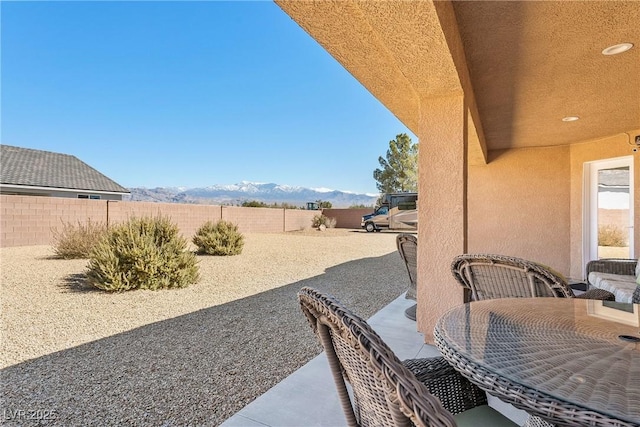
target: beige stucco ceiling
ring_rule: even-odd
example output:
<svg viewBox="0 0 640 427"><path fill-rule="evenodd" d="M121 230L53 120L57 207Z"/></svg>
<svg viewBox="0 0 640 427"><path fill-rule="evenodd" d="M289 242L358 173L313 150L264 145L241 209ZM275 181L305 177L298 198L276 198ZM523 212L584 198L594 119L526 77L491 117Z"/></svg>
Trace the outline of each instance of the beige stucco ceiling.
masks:
<svg viewBox="0 0 640 427"><path fill-rule="evenodd" d="M277 4L314 38L408 127L417 134L421 98L465 94L480 149L484 143L489 150L512 148L571 144L640 129L640 2L636 1L436 1L382 1L322 0L316 1L276 0ZM605 47L622 42L635 43L633 50L614 56L605 56L600 53ZM579 121L566 123L560 119L573 115L581 117Z"/></svg>

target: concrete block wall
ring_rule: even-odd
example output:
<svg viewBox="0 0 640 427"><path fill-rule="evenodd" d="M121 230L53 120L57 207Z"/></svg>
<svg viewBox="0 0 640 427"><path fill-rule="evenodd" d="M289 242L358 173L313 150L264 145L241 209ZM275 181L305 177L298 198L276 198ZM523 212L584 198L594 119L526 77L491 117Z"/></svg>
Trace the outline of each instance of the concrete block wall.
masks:
<svg viewBox="0 0 640 427"><path fill-rule="evenodd" d="M235 223L241 232L278 232L285 231L284 222L285 209L246 207L241 207L223 206L222 211L222 219ZM309 219L309 228L311 225L311 219Z"/></svg>
<svg viewBox="0 0 640 427"><path fill-rule="evenodd" d="M53 229L60 230L64 223L70 223L75 224L79 221L84 224L88 219L97 222L107 223L107 201L99 200L91 200L30 196L0 195L0 247L35 245L47 245L52 243Z"/></svg>
<svg viewBox="0 0 640 427"><path fill-rule="evenodd" d="M323 209L323 214L328 217L336 219L336 228L352 228L357 229L361 227L361 220L362 216L373 212L373 209L369 208L363 209L335 209Z"/></svg>
<svg viewBox="0 0 640 427"><path fill-rule="evenodd" d="M114 224L126 221L131 217L152 216L156 216L160 215L168 217L178 226L182 235L190 241L197 229L207 221L217 222L222 218L221 214L222 206L216 205L207 205L164 203L142 202L130 202L110 201L108 204L108 210L109 224Z"/></svg>
<svg viewBox="0 0 640 427"><path fill-rule="evenodd" d="M269 208L251 208L211 205L92 200L35 196L0 195L0 247L39 245L50 245L53 241L53 229L62 227L63 223L84 223L89 219L107 224L115 224L133 217L162 215L170 217L178 226L183 236L190 240L198 228L208 220L215 221L224 219L237 224L241 232L275 232L292 231L310 227L314 217L319 211L292 210Z"/></svg>
<svg viewBox="0 0 640 427"><path fill-rule="evenodd" d="M285 210L285 231L294 231L303 229L311 227L312 221L314 216L317 215L317 211L296 210L294 209L292 210Z"/></svg>
<svg viewBox="0 0 640 427"><path fill-rule="evenodd" d="M630 213L628 209L604 209L600 208L602 209L598 209L598 216L600 224L607 224L615 226L626 232L630 224Z"/></svg>

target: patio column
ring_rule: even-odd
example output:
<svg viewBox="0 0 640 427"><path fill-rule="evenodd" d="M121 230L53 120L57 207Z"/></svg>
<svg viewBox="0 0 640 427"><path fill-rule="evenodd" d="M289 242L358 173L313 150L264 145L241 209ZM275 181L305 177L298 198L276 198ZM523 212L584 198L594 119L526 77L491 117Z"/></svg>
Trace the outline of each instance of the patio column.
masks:
<svg viewBox="0 0 640 427"><path fill-rule="evenodd" d="M450 271L451 262L454 257L467 251L467 206L466 202L467 182L467 117L464 99L462 94L436 98L422 98L419 126L419 194L418 267L417 328L424 334L426 343L433 343L433 329L438 318L449 309L464 302L462 288L455 280Z"/></svg>

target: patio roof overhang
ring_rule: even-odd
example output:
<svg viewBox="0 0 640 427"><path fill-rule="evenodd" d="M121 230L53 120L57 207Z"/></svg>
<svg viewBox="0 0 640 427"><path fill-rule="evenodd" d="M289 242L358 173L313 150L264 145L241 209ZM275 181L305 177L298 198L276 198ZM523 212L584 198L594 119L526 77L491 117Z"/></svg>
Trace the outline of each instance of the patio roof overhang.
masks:
<svg viewBox="0 0 640 427"><path fill-rule="evenodd" d="M358 80L409 128L417 134L421 100L464 93L469 122L469 165L486 162L488 150L563 145L592 140L640 129L640 3L633 1L593 1L589 2L557 1L534 2L524 1L314 1L276 0L277 4L330 53ZM601 53L606 47L623 42L635 43L634 49L618 55L606 56ZM578 116L580 121L562 122L566 116Z"/></svg>

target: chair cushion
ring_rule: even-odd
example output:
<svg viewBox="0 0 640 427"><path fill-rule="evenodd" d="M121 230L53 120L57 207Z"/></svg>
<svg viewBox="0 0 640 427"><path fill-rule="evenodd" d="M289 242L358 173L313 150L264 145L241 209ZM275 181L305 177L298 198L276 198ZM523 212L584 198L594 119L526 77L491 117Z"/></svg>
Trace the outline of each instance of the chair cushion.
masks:
<svg viewBox="0 0 640 427"><path fill-rule="evenodd" d="M597 272L590 272L588 279L590 284L597 288L606 290L614 294L616 302L632 302L632 296L638 285L636 281L636 277L632 276L621 275Z"/></svg>
<svg viewBox="0 0 640 427"><path fill-rule="evenodd" d="M518 425L488 405L481 405L461 413L454 416L455 421L459 427L509 427L518 426Z"/></svg>

